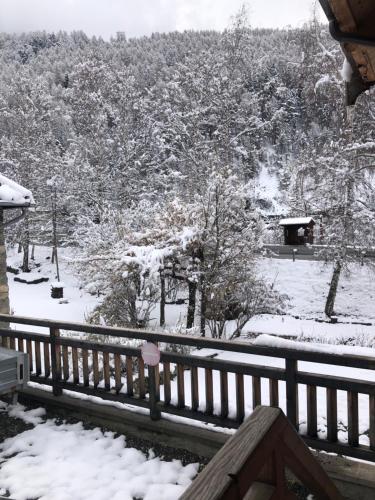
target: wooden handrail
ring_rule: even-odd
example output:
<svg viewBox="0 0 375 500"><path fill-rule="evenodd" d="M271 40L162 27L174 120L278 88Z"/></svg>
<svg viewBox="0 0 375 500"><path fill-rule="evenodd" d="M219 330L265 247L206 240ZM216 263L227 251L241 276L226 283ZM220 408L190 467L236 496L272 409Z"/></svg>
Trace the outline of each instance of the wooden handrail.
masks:
<svg viewBox="0 0 375 500"><path fill-rule="evenodd" d="M285 472L286 467L314 494L321 500L342 500L341 495L334 484L314 457L280 409L258 406L253 413L219 451L180 498L180 500L237 500L244 499L263 500L267 499L282 500L297 498L287 487Z"/></svg>
<svg viewBox="0 0 375 500"><path fill-rule="evenodd" d="M135 329L112 327L104 327L96 325L41 319L0 314L0 322L4 322L49 328L93 334L150 341L192 346L198 348L207 348L232 352L237 352L277 358L286 358L292 360L314 362L321 364L327 364L350 367L352 368L375 369L375 357L355 355L343 355L321 352L313 352L289 348L259 346L247 343L235 341L220 340L186 335L171 334L148 331L139 329ZM0 328L0 334L4 334L8 331Z"/></svg>

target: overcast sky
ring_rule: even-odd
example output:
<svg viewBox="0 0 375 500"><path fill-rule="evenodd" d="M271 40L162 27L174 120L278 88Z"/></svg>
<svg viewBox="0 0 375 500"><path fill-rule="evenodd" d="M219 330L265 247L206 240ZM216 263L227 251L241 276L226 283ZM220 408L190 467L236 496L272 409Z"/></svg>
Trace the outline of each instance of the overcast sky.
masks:
<svg viewBox="0 0 375 500"><path fill-rule="evenodd" d="M222 29L226 27L232 15L236 13L244 2L243 0L0 0L0 31L11 32L33 31L37 30L58 31L84 30L88 35L99 35L107 39L118 31L124 31L128 37L147 35L153 32L162 32L189 29ZM254 27L269 27L300 26L311 17L314 0L248 0L250 15L250 24Z"/></svg>

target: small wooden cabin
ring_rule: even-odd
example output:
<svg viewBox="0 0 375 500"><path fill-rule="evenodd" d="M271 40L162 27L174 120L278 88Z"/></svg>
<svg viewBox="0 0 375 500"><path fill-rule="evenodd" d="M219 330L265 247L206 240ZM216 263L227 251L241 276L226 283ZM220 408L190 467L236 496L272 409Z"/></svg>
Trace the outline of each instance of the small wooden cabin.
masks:
<svg viewBox="0 0 375 500"><path fill-rule="evenodd" d="M301 217L299 218L288 218L280 220L279 226L283 227L284 231L284 244L296 246L297 245L314 244L314 230L315 222L312 217Z"/></svg>

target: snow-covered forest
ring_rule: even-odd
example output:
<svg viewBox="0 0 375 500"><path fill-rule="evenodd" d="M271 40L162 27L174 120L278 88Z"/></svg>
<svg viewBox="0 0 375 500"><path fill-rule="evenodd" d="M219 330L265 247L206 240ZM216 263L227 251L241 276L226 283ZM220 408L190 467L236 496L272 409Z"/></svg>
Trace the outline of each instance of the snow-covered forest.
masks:
<svg viewBox="0 0 375 500"><path fill-rule="evenodd" d="M187 300L187 328L222 336L226 321L236 319L235 338L249 319L258 313L277 313L283 306L283 297L257 273L255 257L266 237L265 215L317 215L325 217L325 242L333 245L326 252L338 275L346 264L346 245L374 246L374 184L372 180L375 114L373 92L362 95L349 119L344 104L343 55L324 27L313 21L302 29L276 30L250 30L242 13L223 34L213 31L160 34L128 40L121 34L109 41L87 37L83 32L0 35L0 171L33 191L37 206L23 222L7 231L8 242L22 246L24 272L28 269L32 244L75 248L71 263L88 292L101 296L100 305L90 319L116 325L148 326L151 308L160 303L160 322L163 326L163 303L168 299L178 301L182 291Z"/></svg>

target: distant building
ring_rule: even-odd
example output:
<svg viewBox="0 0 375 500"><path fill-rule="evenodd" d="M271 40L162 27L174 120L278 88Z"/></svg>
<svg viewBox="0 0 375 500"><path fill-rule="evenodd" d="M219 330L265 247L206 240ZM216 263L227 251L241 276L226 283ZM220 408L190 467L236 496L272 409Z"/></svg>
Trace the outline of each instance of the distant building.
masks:
<svg viewBox="0 0 375 500"><path fill-rule="evenodd" d="M283 227L284 231L284 244L296 246L297 245L314 244L314 230L315 222L312 217L300 217L298 218L287 218L279 220L279 226Z"/></svg>

